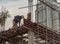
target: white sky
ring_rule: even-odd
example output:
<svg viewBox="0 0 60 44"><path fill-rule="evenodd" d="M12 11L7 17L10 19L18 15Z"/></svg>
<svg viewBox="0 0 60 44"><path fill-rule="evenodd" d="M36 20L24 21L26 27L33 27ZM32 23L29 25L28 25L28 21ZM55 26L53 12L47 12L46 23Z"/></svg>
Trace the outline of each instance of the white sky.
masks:
<svg viewBox="0 0 60 44"><path fill-rule="evenodd" d="M14 16L19 15L24 15L25 17L26 18L28 11L27 7L26 9L18 9L21 7L28 6L28 0L0 0L0 12L1 10L2 4L5 8L6 6L6 8L9 12L11 16L10 18L7 18L6 23L6 29L5 27L6 30L10 28L12 24L12 19L13 21ZM34 5L36 2L36 0L34 0Z"/></svg>
<svg viewBox="0 0 60 44"><path fill-rule="evenodd" d="M0 0L0 12L1 10L1 6L3 5L8 9L11 16L11 17L6 20L6 31L10 26L11 28L12 22L12 20L15 15L24 15L26 17L27 12L28 13L27 7L26 9L17 9L20 7L27 6L28 4L28 0ZM36 0L34 0L34 5L36 2ZM60 2L60 0L57 1Z"/></svg>

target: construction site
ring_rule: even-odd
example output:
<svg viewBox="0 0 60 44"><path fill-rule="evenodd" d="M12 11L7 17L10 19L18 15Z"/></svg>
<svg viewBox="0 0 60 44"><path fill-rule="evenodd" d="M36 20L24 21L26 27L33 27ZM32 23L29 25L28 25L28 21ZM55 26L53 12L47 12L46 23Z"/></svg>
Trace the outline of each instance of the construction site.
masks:
<svg viewBox="0 0 60 44"><path fill-rule="evenodd" d="M9 17L7 14L10 12L8 11L4 11L6 12L2 11L0 17L0 27L3 27L1 28L0 29L0 44L60 44L60 5L59 7L60 3L57 3L57 0L36 0L37 2L34 6L33 4L33 0L28 0L28 6L24 7L20 7L19 9L21 9L28 8L27 17L26 19L25 16L21 15L21 16L18 15L13 17L15 18L12 20L13 25L12 23L12 27L7 30L5 30L5 22L7 17ZM35 13L35 23L33 20L33 10L34 8L32 7L36 6ZM20 20L23 19L21 26L20 24Z"/></svg>

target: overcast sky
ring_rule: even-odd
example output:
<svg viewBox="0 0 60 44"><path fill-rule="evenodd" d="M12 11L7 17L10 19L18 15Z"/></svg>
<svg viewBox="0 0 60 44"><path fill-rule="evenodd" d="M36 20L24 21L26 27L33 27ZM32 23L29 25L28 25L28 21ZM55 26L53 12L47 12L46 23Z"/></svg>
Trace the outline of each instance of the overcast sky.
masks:
<svg viewBox="0 0 60 44"><path fill-rule="evenodd" d="M7 18L6 23L6 28L4 29L9 29L7 28L11 27L13 18L15 17L13 16L20 15L24 15L25 17L26 18L28 11L27 7L26 9L18 9L21 7L28 6L28 0L0 0L0 12L3 4L3 7L7 7L5 8L10 12L8 13L12 16L9 18ZM36 4L36 0L34 0L34 4Z"/></svg>
<svg viewBox="0 0 60 44"><path fill-rule="evenodd" d="M26 16L27 12L28 12L27 8L25 9L17 9L20 7L27 6L28 4L28 0L0 0L0 12L1 10L2 4L5 8L6 6L6 8L9 12L11 15L11 17L7 19L6 24L6 28L7 30L10 26L11 28L12 22L12 20L14 16L18 15L22 15ZM34 0L34 4L36 4L36 0ZM60 0L57 1L60 2Z"/></svg>

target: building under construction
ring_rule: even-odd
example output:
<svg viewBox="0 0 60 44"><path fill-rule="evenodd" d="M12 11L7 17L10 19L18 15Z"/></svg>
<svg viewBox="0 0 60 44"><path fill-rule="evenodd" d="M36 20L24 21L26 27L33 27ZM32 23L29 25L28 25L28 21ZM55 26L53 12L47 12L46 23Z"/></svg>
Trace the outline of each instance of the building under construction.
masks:
<svg viewBox="0 0 60 44"><path fill-rule="evenodd" d="M0 34L0 44L60 44L60 12L59 7L55 4L56 2L56 0L37 0L36 8L35 15L35 22L32 21L32 16L33 14L32 13L34 4L33 6L33 0L28 0L28 6L29 4L28 9L29 13L27 15L27 19L24 18L24 24L21 26L17 26L13 25L15 26L6 31L2 31ZM53 4L53 2L54 2L54 3Z"/></svg>

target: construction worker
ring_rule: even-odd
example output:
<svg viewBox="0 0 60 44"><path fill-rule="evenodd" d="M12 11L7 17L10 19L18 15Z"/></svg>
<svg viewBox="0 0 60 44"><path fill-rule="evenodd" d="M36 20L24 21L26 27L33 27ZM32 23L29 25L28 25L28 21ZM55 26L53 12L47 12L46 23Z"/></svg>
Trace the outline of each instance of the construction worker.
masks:
<svg viewBox="0 0 60 44"><path fill-rule="evenodd" d="M11 29L16 29L20 26L20 27L23 26L24 22L24 16L22 15L23 16L18 16L18 15L14 17L13 21L13 25ZM19 22L19 26L18 25Z"/></svg>
<svg viewBox="0 0 60 44"><path fill-rule="evenodd" d="M20 16L18 15L14 17L14 23L19 24L19 26L22 26L24 23L24 16L22 15Z"/></svg>

